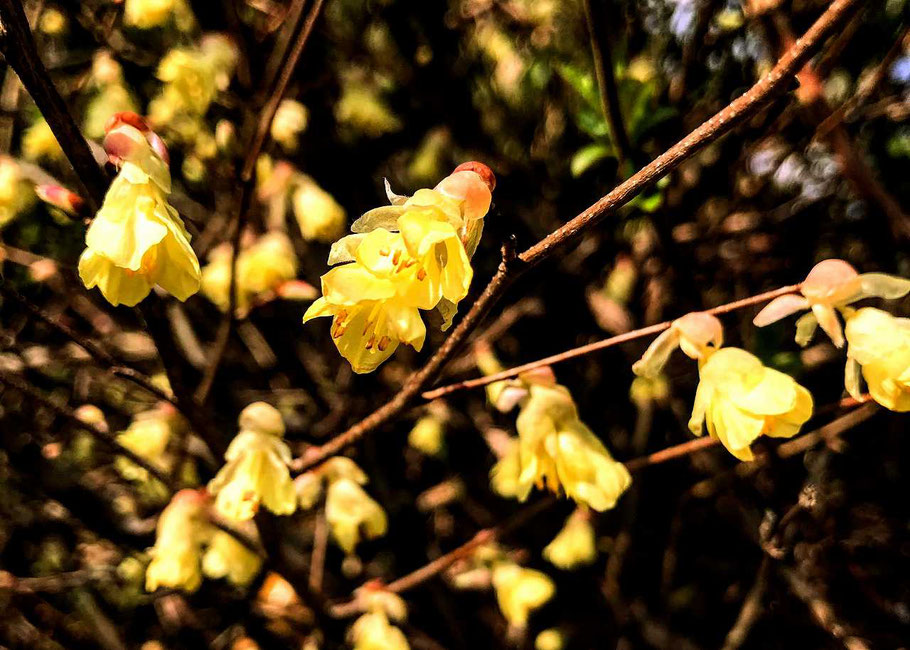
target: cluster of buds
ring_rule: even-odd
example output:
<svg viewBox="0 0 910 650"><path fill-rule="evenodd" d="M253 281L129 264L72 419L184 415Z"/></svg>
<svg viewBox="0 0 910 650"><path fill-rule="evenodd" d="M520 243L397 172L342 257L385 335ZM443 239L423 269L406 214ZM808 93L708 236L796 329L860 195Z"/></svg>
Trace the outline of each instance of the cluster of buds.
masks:
<svg viewBox="0 0 910 650"><path fill-rule="evenodd" d="M98 286L105 298L114 306L121 304L132 306L144 299L156 284L182 301L199 291L201 276L198 260L190 244L190 237L178 213L168 202L171 185L167 151L163 143L142 118L132 112L112 116L108 124L104 145L110 162L120 169L107 193L102 206L86 233L86 248L79 261L79 275L87 288Z"/></svg>
<svg viewBox="0 0 910 650"><path fill-rule="evenodd" d="M373 539L386 534L388 524L386 514L382 507L361 488L368 482L368 477L354 461L345 457L335 457L298 477L295 481L298 497L302 508L307 509L314 507L322 495L323 487L326 486L325 514L334 542L350 556L362 539Z"/></svg>
<svg viewBox="0 0 910 650"><path fill-rule="evenodd" d="M323 294L304 315L304 322L319 317L332 317L331 336L337 348L357 373L371 372L387 359L402 342L421 350L427 331L418 310L439 309L448 325L454 315L457 303L466 296L473 274L470 259L479 241L483 218L489 209L495 180L489 168L479 163L465 163L432 189L422 189L409 198L388 193L392 205L369 211L352 225L353 233L333 244L328 264L345 263L322 276Z"/></svg>

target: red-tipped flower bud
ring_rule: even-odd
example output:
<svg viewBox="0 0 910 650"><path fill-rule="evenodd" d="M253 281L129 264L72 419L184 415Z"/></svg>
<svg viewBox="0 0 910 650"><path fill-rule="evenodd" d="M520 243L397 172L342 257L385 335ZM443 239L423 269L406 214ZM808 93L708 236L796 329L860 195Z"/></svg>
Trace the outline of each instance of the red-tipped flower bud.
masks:
<svg viewBox="0 0 910 650"><path fill-rule="evenodd" d="M453 173L461 171L471 171L479 175L486 184L491 192L496 188L496 179L492 170L485 164L475 161L470 161L461 164L456 167Z"/></svg>
<svg viewBox="0 0 910 650"><path fill-rule="evenodd" d="M35 187L35 192L40 200L65 212L70 215L75 217L88 215L87 204L81 197L67 189L57 185L39 185Z"/></svg>

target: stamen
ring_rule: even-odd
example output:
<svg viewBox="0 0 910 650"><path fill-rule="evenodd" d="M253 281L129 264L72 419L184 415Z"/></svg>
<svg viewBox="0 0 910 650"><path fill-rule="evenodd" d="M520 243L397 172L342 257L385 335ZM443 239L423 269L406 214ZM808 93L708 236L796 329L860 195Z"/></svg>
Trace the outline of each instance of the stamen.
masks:
<svg viewBox="0 0 910 650"><path fill-rule="evenodd" d="M375 343L376 338L374 333L373 335L371 335L365 347L367 350L372 349Z"/></svg>
<svg viewBox="0 0 910 650"><path fill-rule="evenodd" d="M379 351L385 351L389 344L390 344L391 340L388 336L382 336L379 341L378 346Z"/></svg>
<svg viewBox="0 0 910 650"><path fill-rule="evenodd" d="M400 249L396 249L394 254L392 258L392 263L397 266L401 257L401 251Z"/></svg>
<svg viewBox="0 0 910 650"><path fill-rule="evenodd" d="M417 280L422 281L426 278L427 274L426 270L424 268L420 268L417 273Z"/></svg>
<svg viewBox="0 0 910 650"><path fill-rule="evenodd" d="M382 248L381 250L380 248L379 254L382 256L387 256L391 253L390 249L386 248Z"/></svg>

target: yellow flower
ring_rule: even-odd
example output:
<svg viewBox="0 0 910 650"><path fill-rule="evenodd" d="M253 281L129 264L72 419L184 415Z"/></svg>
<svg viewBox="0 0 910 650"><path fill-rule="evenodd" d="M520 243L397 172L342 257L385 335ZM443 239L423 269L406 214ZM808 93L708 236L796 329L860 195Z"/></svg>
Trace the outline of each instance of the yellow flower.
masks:
<svg viewBox="0 0 910 650"><path fill-rule="evenodd" d="M493 569L492 580L500 610L510 625L519 628L524 628L531 612L539 608L552 598L555 592L555 587L551 579L544 573L534 570L525 568L510 562L500 562Z"/></svg>
<svg viewBox="0 0 910 650"><path fill-rule="evenodd" d="M427 332L417 308L398 294L399 284L390 277L377 276L358 262L331 269L322 279L323 297L315 301L304 315L303 322L322 316L333 316L331 332L332 338L339 351L351 364L356 373L372 372L394 352L401 341L420 351ZM373 231L377 236L386 231Z"/></svg>
<svg viewBox="0 0 910 650"><path fill-rule="evenodd" d="M104 144L109 153L122 163L121 169L108 191L103 204L86 233L86 248L79 261L80 277L87 288L98 286L105 298L112 304L133 306L146 297L155 284L183 301L198 291L202 278L197 258L189 242L190 237L176 211L166 202L171 180L165 163L153 149L146 137L135 127L120 123L109 132Z"/></svg>
<svg viewBox="0 0 910 650"><path fill-rule="evenodd" d="M362 536L367 539L373 539L384 535L387 529L387 519L384 510L351 478L340 478L331 482L327 490L325 513L333 538L338 545L348 554L353 553Z"/></svg>
<svg viewBox="0 0 910 650"><path fill-rule="evenodd" d="M296 278L298 267L298 260L290 239L283 232L275 231L262 236L251 246L240 253L237 263L238 267L237 284L243 293L255 295L269 291L275 291L282 283Z"/></svg>
<svg viewBox="0 0 910 650"><path fill-rule="evenodd" d="M762 327L795 313L809 309L812 311L797 319L796 342L804 347L811 340L817 327L821 327L837 347L844 347L843 331L837 316L838 311L843 312L848 305L862 299L872 297L895 299L902 297L910 291L910 280L879 273L860 274L848 263L839 259L829 259L816 264L801 285L802 296L790 294L776 298L760 311L753 321L756 326Z"/></svg>
<svg viewBox="0 0 910 650"><path fill-rule="evenodd" d="M128 428L117 436L117 441L122 445L140 457L165 471L169 469L169 459L166 455L168 445L173 436L179 434L184 425L182 418L171 406L162 404L158 408L137 414L132 420ZM141 481L148 480L148 472L125 458L118 457L116 467L125 478Z"/></svg>
<svg viewBox="0 0 910 650"><path fill-rule="evenodd" d="M519 439L519 455L518 498L522 501L526 499L533 486L546 487L555 493L562 491L569 497L598 511L604 511L614 507L617 500L631 483L631 478L624 465L615 461L601 442L579 418L576 407L567 389L559 385L531 384L529 394L522 405L517 420Z"/></svg>
<svg viewBox="0 0 910 650"><path fill-rule="evenodd" d="M230 288L232 268L232 250L230 244L222 244L212 250L208 256L208 262L201 270L201 292L224 313L229 309L230 301ZM244 300L246 296L241 296L238 291L236 303L238 310L246 309L248 305Z"/></svg>
<svg viewBox="0 0 910 650"><path fill-rule="evenodd" d="M707 422L708 433L719 441L739 460L753 460L750 444L761 435L776 437L792 437L812 415L813 401L810 392L782 372L765 367L757 357L743 350L731 347L719 349L700 363L700 379L689 424L690 430L697 435L702 435L703 422Z"/></svg>
<svg viewBox="0 0 910 650"><path fill-rule="evenodd" d="M374 85L359 80L351 80L344 83L341 96L335 106L334 114L338 122L370 137L377 137L385 133L397 131L402 127L401 121L391 110Z"/></svg>
<svg viewBox="0 0 910 650"><path fill-rule="evenodd" d="M160 587L178 588L190 592L196 591L202 582L201 559L202 546L210 539L212 528L205 518L205 509L209 500L204 490L196 490L184 489L175 494L170 503L164 510L158 520L155 545L151 551L152 559L146 571L146 590L153 591Z"/></svg>
<svg viewBox="0 0 910 650"><path fill-rule="evenodd" d="M31 207L35 202L35 195L30 185L23 177L19 166L13 159L6 156L0 155L0 228L6 225Z"/></svg>
<svg viewBox="0 0 910 650"><path fill-rule="evenodd" d="M44 119L40 118L30 126L23 133L21 146L23 157L31 161L60 161L65 159L65 155L48 123Z"/></svg>
<svg viewBox="0 0 910 650"><path fill-rule="evenodd" d="M270 127L271 137L287 152L295 152L299 145L299 135L306 129L308 121L308 111L304 105L291 99L283 99L278 107Z"/></svg>
<svg viewBox="0 0 910 650"><path fill-rule="evenodd" d="M553 565L562 569L572 569L592 563L596 558L597 554L594 529L586 512L578 510L567 519L563 528L551 542L543 549L543 556Z"/></svg>
<svg viewBox="0 0 910 650"><path fill-rule="evenodd" d="M225 578L232 584L239 587L244 587L250 584L261 568L262 562L260 557L241 543L233 536L222 530L215 530L210 543L202 559L202 570L205 576L214 579ZM252 522L247 521L238 526L239 530L254 538L256 534L256 527Z"/></svg>
<svg viewBox="0 0 910 650"><path fill-rule="evenodd" d="M705 358L723 344L723 330L720 321L712 315L702 312L693 312L673 321L670 327L653 340L640 360L633 364L632 369L635 374L653 380L659 376L673 351L678 347L689 357L697 360Z"/></svg>
<svg viewBox="0 0 910 650"><path fill-rule="evenodd" d="M300 174L297 178L297 184L292 197L292 209L302 235L306 240L328 243L333 242L343 235L347 218L345 210L331 195L316 184L310 177Z"/></svg>
<svg viewBox="0 0 910 650"><path fill-rule="evenodd" d="M348 633L348 639L352 643L354 650L409 650L410 647L405 636L401 630L390 623L385 613L381 611L375 611L364 614L357 619L351 627Z"/></svg>
<svg viewBox="0 0 910 650"><path fill-rule="evenodd" d="M263 402L257 402L246 407L239 417L240 431L230 444L225 454L226 463L208 485L209 492L216 496L215 505L219 512L227 518L239 521L252 519L261 504L275 514L284 515L294 513L297 503L297 495L287 466L291 459L290 449L282 439L284 428L280 413L273 407Z"/></svg>
<svg viewBox="0 0 910 650"><path fill-rule="evenodd" d="M444 423L438 416L430 414L422 417L417 421L408 436L408 444L412 447L430 456L437 456L442 453L444 446Z"/></svg>
<svg viewBox="0 0 910 650"><path fill-rule="evenodd" d="M563 633L559 630L555 628L550 628L539 633L535 639L534 650L562 650L565 645L565 641Z"/></svg>
<svg viewBox="0 0 910 650"><path fill-rule="evenodd" d="M860 371L867 384L869 393L876 402L893 411L902 412L910 411L910 319L895 317L888 313L874 308L863 308L848 316L846 323L847 356L846 387L851 396L861 400Z"/></svg>
<svg viewBox="0 0 910 650"><path fill-rule="evenodd" d="M178 5L182 3L182 0L124 0L124 24L142 29L148 29L165 25L170 20Z"/></svg>

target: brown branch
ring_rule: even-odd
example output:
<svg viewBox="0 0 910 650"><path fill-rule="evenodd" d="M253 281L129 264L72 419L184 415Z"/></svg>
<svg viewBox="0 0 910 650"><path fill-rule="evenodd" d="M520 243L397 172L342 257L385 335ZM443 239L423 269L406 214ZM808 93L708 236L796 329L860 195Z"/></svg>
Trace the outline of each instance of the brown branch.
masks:
<svg viewBox="0 0 910 650"><path fill-rule="evenodd" d="M455 383L425 392L420 396L427 400L432 400L460 390L482 386L513 377L534 369L555 364L634 340L660 333L670 327L672 321L666 321L591 343L493 374L487 376ZM791 285L706 310L707 314L722 314L770 300L779 296L799 291L800 285Z"/></svg>
<svg viewBox="0 0 910 650"><path fill-rule="evenodd" d="M6 591L23 594L68 592L74 588L103 581L108 581L116 576L116 566L111 566L101 567L77 570L44 576L32 577L17 577L5 571L0 571L0 593Z"/></svg>
<svg viewBox="0 0 910 650"><path fill-rule="evenodd" d="M0 371L0 382L22 393L89 434L106 444L117 454L125 457L133 463L144 469L165 485L172 490L180 489L178 485L164 472L118 442L115 435L93 424L88 423L79 418L71 409L53 402L46 396L22 379L5 371Z"/></svg>
<svg viewBox="0 0 910 650"><path fill-rule="evenodd" d="M20 0L0 0L0 49L32 97L54 134L61 147L70 161L94 211L101 205L109 183L107 175L97 162L70 113L67 104L57 90L40 57Z"/></svg>
<svg viewBox="0 0 910 650"><path fill-rule="evenodd" d="M426 387L431 383L473 330L516 278L551 255L559 248L573 241L585 231L615 212L642 191L678 167L681 163L749 118L775 97L786 91L792 79L827 37L837 29L861 3L857 0L834 0L823 14L781 58L771 71L747 91L676 144L569 222L532 246L514 259L506 258L479 298L445 342L423 368L415 373L391 401L327 443L311 450L292 464L294 470L303 471L320 463L361 439L366 434L394 418Z"/></svg>
<svg viewBox="0 0 910 650"><path fill-rule="evenodd" d="M602 111L609 126L611 136L621 171L625 166L625 162L634 160L631 144L624 124L611 57L612 45L607 23L607 16L601 4L595 5L598 0L583 0L583 7L590 40L594 69L598 87Z"/></svg>
<svg viewBox="0 0 910 650"><path fill-rule="evenodd" d="M412 589L441 573L461 559L469 556L478 547L500 539L505 535L526 524L538 514L556 503L556 498L548 497L520 510L502 524L478 532L471 540L408 574L384 586L386 590L399 593ZM802 435L777 447L774 455L780 458L787 458L809 449L822 441L833 439L867 419L880 410L876 404L867 404L861 408L851 411L816 430ZM630 472L635 473L645 468L687 456L704 449L719 446L719 440L712 438L700 438L666 448L658 452L632 459L623 463ZM331 606L330 615L340 618L350 617L360 612L357 599ZM767 462L766 455L748 463L740 463L737 467L758 468ZM842 400L840 404L849 408L861 404L854 401Z"/></svg>
<svg viewBox="0 0 910 650"><path fill-rule="evenodd" d="M228 345L235 318L237 261L241 234L251 208L253 191L255 186L255 165L268 135L271 124L315 25L326 0L316 0L309 12L286 59L274 87L260 113L250 140L245 149L246 153L240 172L239 207L232 226L232 253L228 308L223 317L201 381L195 394L197 400L202 403L207 400Z"/></svg>

